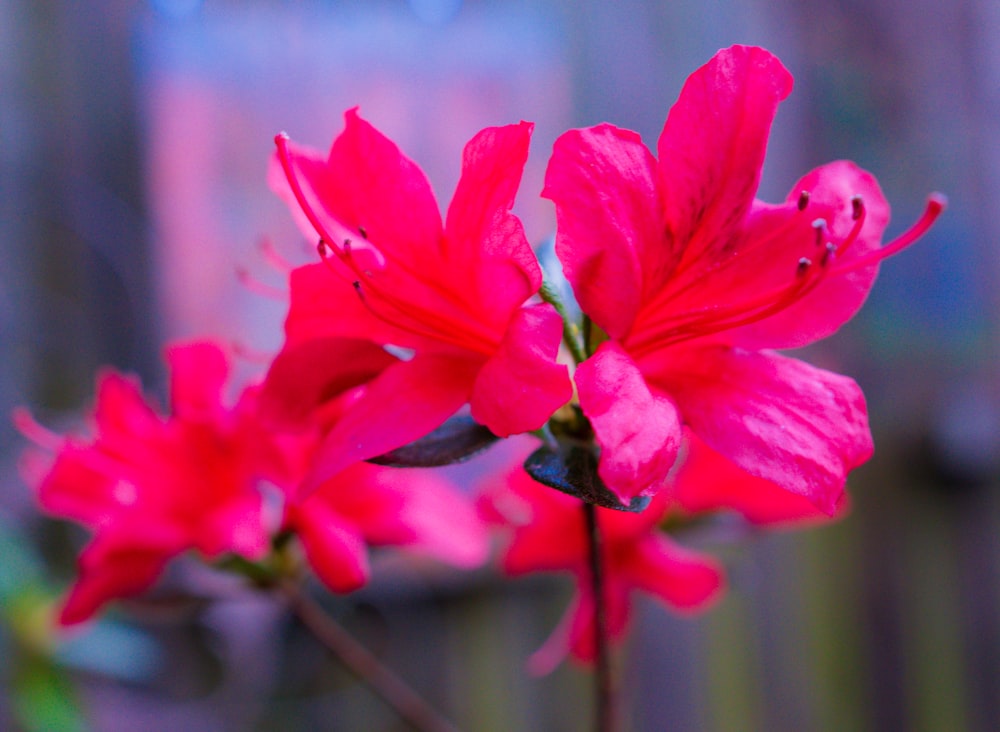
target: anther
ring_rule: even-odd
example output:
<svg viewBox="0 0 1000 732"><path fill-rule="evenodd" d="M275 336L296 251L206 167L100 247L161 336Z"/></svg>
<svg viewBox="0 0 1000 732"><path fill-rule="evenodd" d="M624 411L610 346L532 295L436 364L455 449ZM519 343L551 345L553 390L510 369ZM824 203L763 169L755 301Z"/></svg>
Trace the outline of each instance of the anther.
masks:
<svg viewBox="0 0 1000 732"><path fill-rule="evenodd" d="M800 212L805 210L809 204L810 200L810 191L803 190L800 194L797 204L797 208Z"/></svg>
<svg viewBox="0 0 1000 732"><path fill-rule="evenodd" d="M818 218L813 221L811 225L815 233L815 245L818 247L822 245L824 240L827 223L824 219Z"/></svg>
<svg viewBox="0 0 1000 732"><path fill-rule="evenodd" d="M803 257L798 260L796 275L799 276L803 276L807 271L812 264L812 262L808 257Z"/></svg>
<svg viewBox="0 0 1000 732"><path fill-rule="evenodd" d="M328 246L322 236L318 241L316 248L318 253L321 258L325 258L328 256L329 252Z"/></svg>
<svg viewBox="0 0 1000 732"><path fill-rule="evenodd" d="M852 219L856 221L864 214L864 204L862 196L856 195L851 198L852 214Z"/></svg>
<svg viewBox="0 0 1000 732"><path fill-rule="evenodd" d="M363 239L367 240L368 238L367 232L365 228L362 226L358 226L358 229L359 233Z"/></svg>
<svg viewBox="0 0 1000 732"><path fill-rule="evenodd" d="M837 250L837 246L832 242L826 242L825 250L820 261L821 267L826 267L829 262L834 256Z"/></svg>

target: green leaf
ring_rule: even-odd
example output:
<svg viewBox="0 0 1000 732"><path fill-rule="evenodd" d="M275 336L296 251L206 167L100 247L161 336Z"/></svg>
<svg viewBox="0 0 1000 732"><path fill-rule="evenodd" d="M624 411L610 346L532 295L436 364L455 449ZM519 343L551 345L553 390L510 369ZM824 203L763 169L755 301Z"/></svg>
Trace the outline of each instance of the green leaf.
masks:
<svg viewBox="0 0 1000 732"><path fill-rule="evenodd" d="M466 415L459 415L448 420L440 427L423 438L385 454L371 458L368 462L380 465L394 467L434 467L448 465L466 460L486 449L499 439L487 428L481 425Z"/></svg>
<svg viewBox="0 0 1000 732"><path fill-rule="evenodd" d="M640 512L648 506L651 498L641 496L632 498L628 505L622 504L616 495L609 490L600 478L598 472L598 460L594 452L584 447L569 445L556 450L543 446L530 455L524 463L524 468L532 478L543 484L600 507L629 512Z"/></svg>

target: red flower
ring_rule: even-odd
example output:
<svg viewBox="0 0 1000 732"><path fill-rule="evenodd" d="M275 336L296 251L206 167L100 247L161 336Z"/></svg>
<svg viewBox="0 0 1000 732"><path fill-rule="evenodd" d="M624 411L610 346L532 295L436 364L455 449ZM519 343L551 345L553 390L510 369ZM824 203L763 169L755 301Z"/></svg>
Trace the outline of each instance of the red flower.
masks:
<svg viewBox="0 0 1000 732"><path fill-rule="evenodd" d="M93 419L96 435L91 441L47 435L22 412L20 419L26 433L58 453L39 481L37 489L41 506L51 514L81 522L96 534L79 558L79 575L58 618L63 625L87 620L111 599L138 594L152 585L169 559L192 549L211 559L230 552L252 559L263 557L269 546L258 483L263 477L280 484L288 480L287 464L254 419L254 391L246 391L232 408L222 404L222 393L229 367L221 350L211 343L173 347L166 352L171 374L171 417L164 419L145 402L136 382L112 371L100 377Z"/></svg>
<svg viewBox="0 0 1000 732"><path fill-rule="evenodd" d="M530 661L533 671L546 674L569 652L580 661L593 661L595 657L594 605L589 568L589 549L581 501L535 482L521 469L510 476L508 483L486 493L481 504L484 514L497 523L509 525L513 533L501 560L504 570L512 576L541 571L569 571L576 577L577 596L558 629ZM657 528L669 508L670 498L662 491L641 514L596 508L601 535L608 634L611 639L622 639L629 625L632 590L642 590L654 595L676 610L690 613L704 609L721 594L724 584L722 569L713 559L682 547Z"/></svg>
<svg viewBox="0 0 1000 732"><path fill-rule="evenodd" d="M465 148L461 177L444 223L424 173L392 143L350 109L343 133L335 140L328 157L296 146L280 135L271 184L289 204L308 236L318 236L323 262L294 270L291 280L291 305L286 325L286 343L267 380L268 402L286 415L300 416L309 407L355 384L368 383L367 389L328 436L308 489L353 463L393 449L429 433L468 401L474 417L501 437L538 428L572 395L566 369L555 361L563 326L557 312L547 304L524 305L541 287L541 271L518 220L510 211L527 155L531 124L484 129ZM393 360L380 347L386 345L410 350L413 358Z"/></svg>
<svg viewBox="0 0 1000 732"><path fill-rule="evenodd" d="M796 183L785 202L773 205L754 200L768 134L777 106L791 91L792 77L776 58L763 49L736 46L720 52L688 79L665 124L655 160L636 134L606 125L568 132L557 140L542 194L555 202L558 216L557 253L583 310L609 337L575 373L581 407L592 422L602 451L599 468L603 480L624 500L657 490L675 460L685 424L707 445L751 475L807 498L825 513L833 513L841 501L846 473L870 457L872 446L863 394L853 380L762 349L799 347L832 334L859 309L873 283L880 261L920 237L943 207L941 198L932 198L923 220L895 242L879 247L890 211L874 177L849 162L836 162L814 170Z"/></svg>

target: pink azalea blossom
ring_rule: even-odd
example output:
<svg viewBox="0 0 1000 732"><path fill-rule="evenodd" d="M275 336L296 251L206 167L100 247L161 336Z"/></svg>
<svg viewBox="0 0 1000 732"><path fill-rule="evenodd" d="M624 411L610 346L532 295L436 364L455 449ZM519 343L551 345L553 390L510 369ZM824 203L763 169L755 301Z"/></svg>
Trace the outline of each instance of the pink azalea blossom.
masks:
<svg viewBox="0 0 1000 732"><path fill-rule="evenodd" d="M300 418L315 404L359 383L368 387L327 438L307 490L351 464L406 444L431 431L468 402L474 418L500 437L539 428L573 393L565 367L555 362L563 326L559 316L549 304L525 304L540 288L542 274L519 221L510 211L526 159L532 126L527 123L482 130L465 147L460 180L443 224L431 187L420 169L389 140L350 109L344 130L335 140L328 156L300 147L280 134L270 182L291 208L307 237L318 238L323 262L296 269L291 276L291 307L286 323L286 343L269 376L265 394L277 413ZM380 347L406 348L413 357L396 359Z"/></svg>
<svg viewBox="0 0 1000 732"><path fill-rule="evenodd" d="M595 660L595 607L589 568L589 547L581 501L535 482L523 470L517 470L505 484L491 488L480 501L483 514L496 523L511 527L511 535L501 560L504 571L514 576L541 571L569 571L576 578L576 597L558 629L533 657L529 666L537 673L548 673L568 653L578 660L589 662ZM639 589L656 597L678 612L694 612L706 609L724 590L723 570L714 559L682 547L657 528L671 505L667 492L660 492L641 514L596 508L601 537L607 631L611 640L622 640L629 625L632 592Z"/></svg>
<svg viewBox="0 0 1000 732"><path fill-rule="evenodd" d="M229 368L223 352L214 344L200 343L170 348L166 354L171 374L171 415L165 419L147 403L134 380L111 371L100 376L93 418L95 436L91 440L47 434L23 412L17 417L24 431L43 447L57 451L54 459L39 477L37 488L40 505L51 514L82 523L96 534L79 557L79 575L58 617L62 625L86 621L111 599L138 594L152 585L170 559L192 549L211 559L230 552L253 560L262 557L270 546L258 484L262 478L281 484L289 479L288 466L255 419L255 393L248 389L232 407L224 405L223 392Z"/></svg>
<svg viewBox="0 0 1000 732"><path fill-rule="evenodd" d="M56 452L54 460L45 461L37 449L28 455L28 472L35 474L40 505L52 514L78 521L96 533L79 558L79 576L62 609L59 622L70 624L90 619L107 601L141 593L154 583L169 560L191 549L212 560L230 552L252 560L262 559L270 548L270 529L278 529L278 517L267 522L261 489L265 481L286 497L282 528L297 534L309 563L323 582L341 593L361 587L369 577L369 546L400 546L466 568L483 563L488 555L487 532L469 500L435 471L401 470L356 463L333 477L305 500L296 499L297 489L316 451L320 432L316 426L293 433L274 433L260 420L258 386L245 388L232 408L222 401L229 370L225 354L212 343L198 343L168 348L171 377L171 411L165 419L146 403L135 381L111 371L100 378L94 417L95 437L89 441L50 434L22 411L17 418L22 430L40 446ZM329 405L323 418L336 421L335 405Z"/></svg>
<svg viewBox="0 0 1000 732"><path fill-rule="evenodd" d="M775 56L760 48L736 46L722 51L689 77L668 117L654 158L635 133L606 124L568 132L557 140L542 194L556 203L558 220L556 249L581 308L608 337L575 372L581 407L592 423L601 449L599 474L623 501L658 490L676 459L685 425L706 445L750 475L806 498L824 513L834 514L841 503L846 474L871 456L872 445L863 395L853 380L768 350L802 346L832 334L859 309L874 281L880 261L918 239L942 209L944 200L933 196L921 221L893 243L880 245L890 210L874 177L848 161L835 162L813 170L796 183L783 203L770 204L755 200L769 129L778 105L791 92L792 78Z"/></svg>

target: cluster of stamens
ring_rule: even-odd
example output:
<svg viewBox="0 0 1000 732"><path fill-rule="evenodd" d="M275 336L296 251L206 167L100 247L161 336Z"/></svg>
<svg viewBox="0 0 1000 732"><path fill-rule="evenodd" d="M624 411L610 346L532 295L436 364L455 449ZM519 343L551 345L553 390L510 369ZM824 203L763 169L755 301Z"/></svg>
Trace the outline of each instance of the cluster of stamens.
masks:
<svg viewBox="0 0 1000 732"><path fill-rule="evenodd" d="M933 194L929 199L923 215L912 227L887 245L851 259L843 257L860 237L867 217L867 209L860 194L851 198L851 229L838 244L833 241L826 218L817 218L811 223L817 255L798 258L791 281L740 302L728 305L710 306L679 312L665 308L664 316L645 324L631 345L635 355L760 321L786 309L801 300L823 282L831 277L844 275L873 266L910 245L924 234L944 208L946 201L940 194ZM785 233L783 227L771 235L752 242L749 248L734 254L730 262L737 262L749 252ZM803 190L797 202L797 214L804 214L809 210L811 195ZM672 296L685 292L701 281L700 277L687 283ZM794 215L786 226L797 225Z"/></svg>
<svg viewBox="0 0 1000 732"><path fill-rule="evenodd" d="M429 309L410 299L402 299L382 283L372 268L361 262L351 237L337 238L331 235L306 198L292 166L288 148L288 136L282 133L275 137L279 160L297 202L319 236L316 248L321 260L338 278L347 279L368 311L378 319L395 328L423 337L467 349L472 348L491 354L496 348L495 339L481 328L474 328L464 321L460 324L436 311ZM376 269L386 266L387 262L383 253L368 243L368 233L364 226L358 225L355 230L365 244L364 253L371 256ZM392 266L419 281L424 281L419 273L412 272L404 262L392 261ZM435 292L447 299L452 294L435 287ZM461 308L461 303L451 303Z"/></svg>

